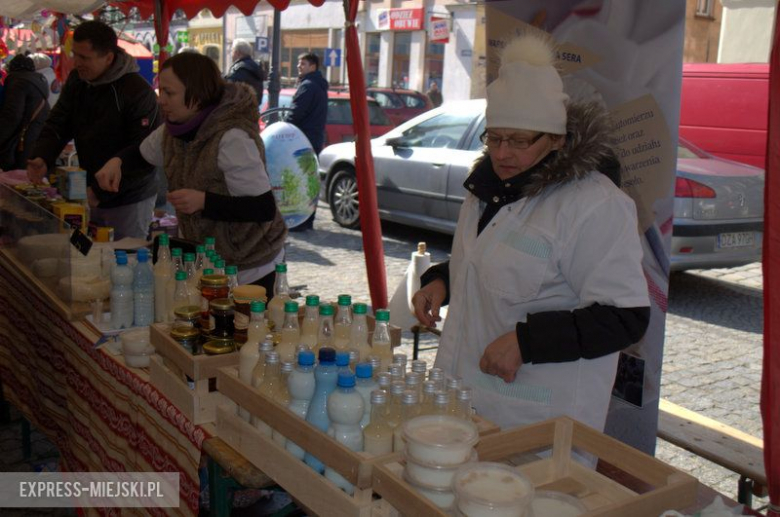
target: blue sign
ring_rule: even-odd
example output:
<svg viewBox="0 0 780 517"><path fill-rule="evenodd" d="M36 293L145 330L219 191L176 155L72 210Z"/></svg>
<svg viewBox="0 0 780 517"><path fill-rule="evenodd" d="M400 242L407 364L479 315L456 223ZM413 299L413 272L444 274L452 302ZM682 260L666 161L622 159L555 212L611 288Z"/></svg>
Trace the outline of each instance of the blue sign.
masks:
<svg viewBox="0 0 780 517"><path fill-rule="evenodd" d="M324 65L328 67L341 67L341 49L331 48L325 48L325 54Z"/></svg>
<svg viewBox="0 0 780 517"><path fill-rule="evenodd" d="M269 37L256 37L256 50L260 53L269 53Z"/></svg>

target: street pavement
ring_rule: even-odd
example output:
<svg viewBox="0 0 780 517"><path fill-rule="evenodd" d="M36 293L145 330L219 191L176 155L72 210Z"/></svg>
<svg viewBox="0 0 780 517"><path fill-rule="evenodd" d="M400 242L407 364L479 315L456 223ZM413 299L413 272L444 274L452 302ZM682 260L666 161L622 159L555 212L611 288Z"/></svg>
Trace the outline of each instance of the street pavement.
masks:
<svg viewBox="0 0 780 517"><path fill-rule="evenodd" d="M760 438L762 434L759 401L762 355L762 279L760 263L738 268L680 273L672 275L661 391L663 397ZM342 228L333 223L328 206L321 202L312 231L290 233L287 245L288 280L292 286L302 286L301 295L318 294L324 300L335 300L338 294L350 293L355 301L370 303L361 232ZM401 280L419 241L426 242L434 263L447 259L451 245L451 237L391 223L383 223L384 258L389 296ZM13 423L0 425L0 471L27 471L56 466L56 449L40 433L33 431L33 459L25 460L21 456L20 426L17 413ZM664 442L659 441L657 451L658 458L692 474L704 483L734 499L736 495L738 475ZM404 332L401 351L411 357L412 341L410 332ZM421 358L433 362L435 351L421 352ZM426 336L422 345L437 343L434 337ZM72 513L60 511L40 513L47 515ZM24 516L38 514L28 511Z"/></svg>

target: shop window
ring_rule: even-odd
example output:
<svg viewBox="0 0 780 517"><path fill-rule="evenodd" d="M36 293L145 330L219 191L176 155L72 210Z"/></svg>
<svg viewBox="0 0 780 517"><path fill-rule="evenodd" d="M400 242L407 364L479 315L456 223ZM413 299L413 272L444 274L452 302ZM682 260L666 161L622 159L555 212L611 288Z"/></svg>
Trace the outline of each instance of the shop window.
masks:
<svg viewBox="0 0 780 517"><path fill-rule="evenodd" d="M324 70L324 55L328 40L328 30L313 30L311 31L283 31L281 37L282 43L280 65L282 82L287 85L294 85L298 77L297 64L299 55L305 53L315 53L320 59L320 70Z"/></svg>
<svg viewBox="0 0 780 517"><path fill-rule="evenodd" d="M379 33L366 33L365 46L366 46L365 55L365 68L366 84L369 86L377 86L379 73L380 49L380 44L381 38Z"/></svg>
<svg viewBox="0 0 780 517"><path fill-rule="evenodd" d="M392 86L400 88L408 88L409 82L410 51L411 45L411 32L395 32L394 37L393 70L392 79Z"/></svg>
<svg viewBox="0 0 780 517"><path fill-rule="evenodd" d="M425 71L428 80L425 85L426 89L429 87L431 82L436 82L440 90L442 86L444 56L444 44L438 43L430 43L426 46Z"/></svg>

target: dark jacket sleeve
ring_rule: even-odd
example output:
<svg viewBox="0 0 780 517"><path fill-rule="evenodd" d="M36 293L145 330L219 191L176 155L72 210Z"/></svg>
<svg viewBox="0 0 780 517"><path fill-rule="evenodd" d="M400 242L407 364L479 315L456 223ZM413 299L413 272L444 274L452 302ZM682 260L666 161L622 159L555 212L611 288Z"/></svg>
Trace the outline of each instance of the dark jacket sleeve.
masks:
<svg viewBox="0 0 780 517"><path fill-rule="evenodd" d="M0 143L0 149L5 149L6 145L10 145L10 141L22 130L22 120L24 116L26 92L21 81L16 81L9 81L11 84L6 88L5 95L5 100L0 111Z"/></svg>
<svg viewBox="0 0 780 517"><path fill-rule="evenodd" d="M76 70L72 71L63 87L58 101L50 112L49 116L28 157L30 159L40 157L45 161L49 169L53 168L56 160L64 147L74 136L72 111L74 107L78 79Z"/></svg>
<svg viewBox="0 0 780 517"><path fill-rule="evenodd" d="M572 311L551 311L529 314L525 323L520 322L515 325L523 363L536 363L567 362L582 359L595 359L624 349L640 340L643 336L648 326L650 318L650 307L622 308L597 304Z"/></svg>
<svg viewBox="0 0 780 517"><path fill-rule="evenodd" d="M448 305L450 296L449 267L449 260L441 263L433 265L421 275L421 288L437 279L441 279L445 283L446 295L444 300L441 306Z"/></svg>
<svg viewBox="0 0 780 517"><path fill-rule="evenodd" d="M315 86L308 81L304 81L299 87L294 95L290 105L291 111L287 118L287 122L300 127L312 109L311 105L315 100L315 95L312 90Z"/></svg>
<svg viewBox="0 0 780 517"><path fill-rule="evenodd" d="M202 213L204 217L217 221L240 222L254 222L259 223L272 221L276 213L276 207L273 192L269 191L257 196L240 196L236 197L217 194L209 192L205 192L205 205Z"/></svg>
<svg viewBox="0 0 780 517"><path fill-rule="evenodd" d="M147 84L132 85L122 90L127 97L123 105L123 123L128 146L139 147L145 138L160 124L161 120L157 98L153 90ZM132 177L140 175L151 175L155 174L154 168L144 160L140 167L123 167L123 176ZM137 82L146 81L138 75L132 79ZM120 156L122 151L116 155Z"/></svg>

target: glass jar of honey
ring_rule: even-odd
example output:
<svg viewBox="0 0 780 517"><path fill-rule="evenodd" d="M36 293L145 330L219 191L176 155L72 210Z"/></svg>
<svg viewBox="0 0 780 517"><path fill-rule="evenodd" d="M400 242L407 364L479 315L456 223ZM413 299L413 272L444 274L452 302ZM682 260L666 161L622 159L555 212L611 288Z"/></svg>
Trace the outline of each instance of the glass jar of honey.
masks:
<svg viewBox="0 0 780 517"><path fill-rule="evenodd" d="M200 334L199 330L191 326L174 326L170 332L170 336L182 346L187 351L194 355L200 354Z"/></svg>
<svg viewBox="0 0 780 517"><path fill-rule="evenodd" d="M231 300L227 298L217 298L209 301L210 315L210 337L213 339L233 339L234 333L234 306Z"/></svg>
<svg viewBox="0 0 780 517"><path fill-rule="evenodd" d="M175 318L173 324L174 327L185 327L198 328L200 325L200 307L196 305L188 305L179 307L174 310Z"/></svg>
<svg viewBox="0 0 780 517"><path fill-rule="evenodd" d="M228 298L229 294L228 277L225 275L205 275L201 277L200 284L201 298L200 317L201 327L207 334L211 328L209 318L209 304L212 300L220 298Z"/></svg>

